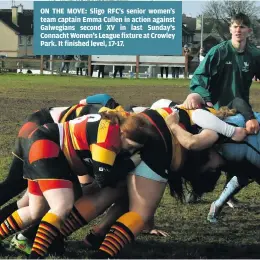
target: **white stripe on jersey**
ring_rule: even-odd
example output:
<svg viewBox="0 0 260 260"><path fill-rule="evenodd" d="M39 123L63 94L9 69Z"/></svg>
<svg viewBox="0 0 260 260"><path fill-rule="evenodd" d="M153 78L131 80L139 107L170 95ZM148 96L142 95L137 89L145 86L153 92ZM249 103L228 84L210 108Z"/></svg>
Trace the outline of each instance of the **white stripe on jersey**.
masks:
<svg viewBox="0 0 260 260"><path fill-rule="evenodd" d="M59 121L60 116L62 112L68 108L69 107L55 107L50 109L50 113L55 123L58 123Z"/></svg>
<svg viewBox="0 0 260 260"><path fill-rule="evenodd" d="M171 105L172 100L166 99L160 99L158 100L152 104L151 109L153 109L164 108L169 107L170 103Z"/></svg>

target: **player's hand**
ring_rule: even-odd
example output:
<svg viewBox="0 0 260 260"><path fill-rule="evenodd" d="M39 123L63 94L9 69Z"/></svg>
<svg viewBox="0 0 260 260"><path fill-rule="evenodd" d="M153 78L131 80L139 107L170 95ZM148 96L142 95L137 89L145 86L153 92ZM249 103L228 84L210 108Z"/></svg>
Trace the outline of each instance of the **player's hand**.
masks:
<svg viewBox="0 0 260 260"><path fill-rule="evenodd" d="M248 134L257 134L259 131L259 122L255 119L250 119L252 120L248 120L246 123L246 130Z"/></svg>
<svg viewBox="0 0 260 260"><path fill-rule="evenodd" d="M179 114L177 110L173 111L170 115L167 116L165 120L166 120L166 123L168 126L169 127L174 124L178 124L179 122Z"/></svg>
<svg viewBox="0 0 260 260"><path fill-rule="evenodd" d="M157 229L153 229L149 230L144 230L143 233L156 236L169 237L169 234L167 232Z"/></svg>
<svg viewBox="0 0 260 260"><path fill-rule="evenodd" d="M194 109L201 108L202 105L205 105L205 101L203 99L200 95L196 93L191 93L193 94L189 94L186 99L182 105L183 105L185 109Z"/></svg>
<svg viewBox="0 0 260 260"><path fill-rule="evenodd" d="M235 127L235 131L232 137L232 141L233 140L237 142L241 142L240 141L244 140L247 135L247 132L245 128L239 127Z"/></svg>
<svg viewBox="0 0 260 260"><path fill-rule="evenodd" d="M80 100L79 104L86 105L87 105L86 99L81 99L83 100Z"/></svg>
<svg viewBox="0 0 260 260"><path fill-rule="evenodd" d="M213 107L213 104L210 102L206 102L206 106L209 107Z"/></svg>

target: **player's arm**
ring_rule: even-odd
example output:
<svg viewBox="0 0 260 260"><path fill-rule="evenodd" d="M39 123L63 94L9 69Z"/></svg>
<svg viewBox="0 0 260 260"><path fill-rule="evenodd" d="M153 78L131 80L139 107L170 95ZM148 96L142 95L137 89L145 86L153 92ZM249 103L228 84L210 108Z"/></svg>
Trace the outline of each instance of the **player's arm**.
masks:
<svg viewBox="0 0 260 260"><path fill-rule="evenodd" d="M100 188L107 186L113 186L114 182L114 179L116 179L116 175L114 173L113 168L117 154L119 153L121 148L120 129L118 125L111 125L109 120L101 120L99 124L97 136L97 141L90 146L90 150L92 155L93 167L93 171L95 180Z"/></svg>
<svg viewBox="0 0 260 260"><path fill-rule="evenodd" d="M240 98L236 97L233 101L229 103L228 107L236 109L245 119L246 125L246 129L248 134L256 134L259 130L259 123L256 119L253 111L251 105L244 100Z"/></svg>

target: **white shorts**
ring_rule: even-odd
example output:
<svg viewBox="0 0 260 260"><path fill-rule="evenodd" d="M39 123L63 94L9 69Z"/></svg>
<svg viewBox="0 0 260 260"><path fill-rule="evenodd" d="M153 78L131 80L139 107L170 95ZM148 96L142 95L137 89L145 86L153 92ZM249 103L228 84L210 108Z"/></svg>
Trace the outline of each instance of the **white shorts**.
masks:
<svg viewBox="0 0 260 260"><path fill-rule="evenodd" d="M161 182L166 183L167 181L168 180L164 178L159 175L150 168L145 162L141 161L141 162L135 169L131 174L132 174L143 177L149 179L154 180L158 182Z"/></svg>

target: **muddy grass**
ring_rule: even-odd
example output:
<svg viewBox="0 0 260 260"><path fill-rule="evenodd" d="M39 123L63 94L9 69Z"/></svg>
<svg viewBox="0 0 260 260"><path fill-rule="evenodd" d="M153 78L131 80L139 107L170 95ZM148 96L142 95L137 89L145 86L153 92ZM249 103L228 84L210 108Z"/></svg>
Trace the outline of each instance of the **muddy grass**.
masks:
<svg viewBox="0 0 260 260"><path fill-rule="evenodd" d="M237 196L244 206L236 209L225 208L220 222L215 225L209 224L206 219L210 203L217 197L223 186L224 179L222 177L215 191L203 197L200 203L193 205L182 205L171 198L167 191L156 214L156 226L170 233L170 237L166 238L143 235L139 236L134 244L126 248L121 254L121 258L245 258L259 258L260 254L259 242L260 238L259 226L260 220L260 197L259 187L255 184L251 184ZM166 98L181 102L187 94L189 81L185 80L132 80L90 79L83 77L69 77L0 75L0 177L5 178L11 157L10 156L16 134L25 117L33 111L43 107L56 106L65 106L74 104L86 96L97 93L107 93L111 95L123 105L135 104L146 107L159 98ZM81 242L90 227L99 220L96 220L91 224L70 236L67 242L65 255L61 258L90 258L93 252L87 250ZM260 111L260 84L255 83L251 91L251 101L256 111ZM4 258L12 257L25 258L21 255L3 255Z"/></svg>

